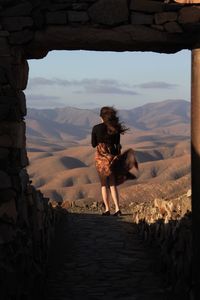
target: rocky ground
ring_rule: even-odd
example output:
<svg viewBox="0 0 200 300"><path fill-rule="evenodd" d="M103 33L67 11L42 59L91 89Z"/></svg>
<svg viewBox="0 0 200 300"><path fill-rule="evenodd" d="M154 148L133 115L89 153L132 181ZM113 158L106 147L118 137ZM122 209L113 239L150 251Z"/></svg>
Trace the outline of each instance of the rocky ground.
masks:
<svg viewBox="0 0 200 300"><path fill-rule="evenodd" d="M47 278L44 293L44 300L62 300L83 299L94 300L103 299L110 300L114 299L133 300L162 300L173 299L167 290L159 273L156 272L156 257L149 252L136 232L136 228L132 220L132 212L123 210L123 215L120 217L108 216L110 217L101 216L101 210L90 210L86 208L72 208L71 211L67 212L60 208L60 211L63 215L49 259L49 263L47 273Z"/></svg>

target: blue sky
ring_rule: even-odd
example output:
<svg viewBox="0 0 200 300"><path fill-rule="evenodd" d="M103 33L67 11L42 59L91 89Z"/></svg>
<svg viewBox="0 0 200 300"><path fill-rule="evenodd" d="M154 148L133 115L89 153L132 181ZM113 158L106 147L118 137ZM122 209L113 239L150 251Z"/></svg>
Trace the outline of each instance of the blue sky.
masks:
<svg viewBox="0 0 200 300"><path fill-rule="evenodd" d="M182 99L190 101L190 79L191 57L190 51L185 50L174 54L161 54L149 52L106 52L84 51L55 51L51 52L44 58L40 60L29 60L29 80L26 92L28 107L43 108L48 108L70 106L85 108L92 108L107 105L113 105L118 108L130 109L151 102L157 102L169 99Z"/></svg>

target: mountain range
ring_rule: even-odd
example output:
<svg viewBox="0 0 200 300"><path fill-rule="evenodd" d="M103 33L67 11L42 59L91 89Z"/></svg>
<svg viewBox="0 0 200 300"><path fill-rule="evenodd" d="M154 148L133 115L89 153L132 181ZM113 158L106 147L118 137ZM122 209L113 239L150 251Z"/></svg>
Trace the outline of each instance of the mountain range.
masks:
<svg viewBox="0 0 200 300"><path fill-rule="evenodd" d="M66 108L44 109L29 109L26 119L27 129L27 143L28 155L30 163L28 170L30 176L35 186L39 189L52 200L65 202L89 198L94 200L100 201L100 189L99 180L94 165L94 155L95 149L91 148L90 140L91 130L94 125L100 122L99 115L99 109L82 109L71 107ZM157 103L150 103L133 109L125 110L119 110L120 119L131 129L124 135L121 138L122 149L134 148L140 168L137 180L133 181L129 181L120 186L120 195L126 202L148 200L159 196L166 197L170 194L184 192L190 187L190 102L183 100L167 100Z"/></svg>

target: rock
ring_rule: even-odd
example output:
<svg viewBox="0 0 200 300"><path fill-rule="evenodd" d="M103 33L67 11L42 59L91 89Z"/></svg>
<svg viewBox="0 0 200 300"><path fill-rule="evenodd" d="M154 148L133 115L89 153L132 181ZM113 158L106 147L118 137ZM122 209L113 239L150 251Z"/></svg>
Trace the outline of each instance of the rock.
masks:
<svg viewBox="0 0 200 300"><path fill-rule="evenodd" d="M12 189L8 189L4 188L6 189L1 190L1 194L0 203L3 203L11 200L17 196L16 191L15 191Z"/></svg>
<svg viewBox="0 0 200 300"><path fill-rule="evenodd" d="M88 9L89 16L90 16L93 22L93 23L97 23L107 25L114 25L126 22L128 21L128 17L129 13L128 11L127 2L123 0L99 0Z"/></svg>
<svg viewBox="0 0 200 300"><path fill-rule="evenodd" d="M9 175L5 172L0 170L0 189L4 189L11 188L12 186L11 179Z"/></svg>
<svg viewBox="0 0 200 300"><path fill-rule="evenodd" d="M26 116L27 114L26 99L26 97L23 91L20 91L18 94L19 104L19 108L22 116Z"/></svg>
<svg viewBox="0 0 200 300"><path fill-rule="evenodd" d="M75 22L85 23L89 21L89 17L87 13L86 12L78 11L68 11L68 19L69 23L77 23Z"/></svg>
<svg viewBox="0 0 200 300"><path fill-rule="evenodd" d="M152 24L151 27L155 29L160 31L164 31L164 26L160 25L158 25Z"/></svg>
<svg viewBox="0 0 200 300"><path fill-rule="evenodd" d="M27 60L22 60L20 64L14 65L13 66L12 70L15 83L17 90L25 90L27 86L28 80L29 68Z"/></svg>
<svg viewBox="0 0 200 300"><path fill-rule="evenodd" d="M12 32L9 38L9 41L11 45L18 45L25 44L29 42L33 39L34 35L33 31L29 30L30 29L25 29L25 30L18 32Z"/></svg>
<svg viewBox="0 0 200 300"><path fill-rule="evenodd" d="M80 11L78 10L83 11L81 10L86 11L87 10L89 5L87 4L89 3L83 3L85 2L81 3L72 3L72 8L73 10L77 10Z"/></svg>
<svg viewBox="0 0 200 300"><path fill-rule="evenodd" d="M198 23L200 20L200 7L194 6L190 7L185 7L180 10L179 19L178 17L178 22L182 24L191 23Z"/></svg>
<svg viewBox="0 0 200 300"><path fill-rule="evenodd" d="M32 14L33 21L34 23L34 27L37 29L42 29L44 27L45 23L45 17L43 13L42 14L41 10L37 9L39 10L34 10L34 12Z"/></svg>
<svg viewBox="0 0 200 300"><path fill-rule="evenodd" d="M17 5L4 9L0 12L0 16L12 16L10 17L17 16L26 16L30 15L30 14L32 10L32 5L28 2L23 2L25 3L20 3Z"/></svg>
<svg viewBox="0 0 200 300"><path fill-rule="evenodd" d="M164 12L160 13L156 13L155 16L155 23L159 25L169 22L172 22L177 20L177 13L173 12Z"/></svg>
<svg viewBox="0 0 200 300"><path fill-rule="evenodd" d="M0 37L7 37L11 34L9 32L4 30L0 30Z"/></svg>
<svg viewBox="0 0 200 300"><path fill-rule="evenodd" d="M146 0L131 0L130 9L136 11L140 11L148 13L161 12L164 10L164 3L156 1Z"/></svg>
<svg viewBox="0 0 200 300"><path fill-rule="evenodd" d="M167 22L169 23L165 23L164 26L164 27L167 32L174 33L179 33L183 32L183 31L180 25L176 22Z"/></svg>
<svg viewBox="0 0 200 300"><path fill-rule="evenodd" d="M190 188L187 192L187 197L191 197L192 195L192 190Z"/></svg>
<svg viewBox="0 0 200 300"><path fill-rule="evenodd" d="M66 12L48 12L46 15L46 23L49 24L56 24L58 25L67 24L67 16Z"/></svg>
<svg viewBox="0 0 200 300"><path fill-rule="evenodd" d="M0 146L7 147L21 148L25 148L25 124L23 121L19 122L7 122L3 121L5 122L0 122Z"/></svg>
<svg viewBox="0 0 200 300"><path fill-rule="evenodd" d="M9 80L8 79L6 70L2 67L0 65L0 85L5 85L9 83Z"/></svg>
<svg viewBox="0 0 200 300"><path fill-rule="evenodd" d="M52 4L48 6L47 10L50 11L60 11L70 9L72 9L72 3L68 2L70 3L56 4Z"/></svg>
<svg viewBox="0 0 200 300"><path fill-rule="evenodd" d="M143 25L147 24L145 25L149 24L153 24L153 15L146 14L134 12L131 15L131 24L145 24Z"/></svg>
<svg viewBox="0 0 200 300"><path fill-rule="evenodd" d="M20 114L19 110L17 106L17 98L15 97L1 96L0 99L0 121L7 120L20 120Z"/></svg>
<svg viewBox="0 0 200 300"><path fill-rule="evenodd" d="M33 19L30 17L7 17L2 19L2 24L5 30L9 31L10 32L16 31L20 31L24 29L25 28L34 26L33 25Z"/></svg>
<svg viewBox="0 0 200 300"><path fill-rule="evenodd" d="M6 37L0 37L0 56L2 56L9 55L10 53L10 46L8 42Z"/></svg>
<svg viewBox="0 0 200 300"><path fill-rule="evenodd" d="M15 199L10 199L12 200L2 203L0 201L0 219L10 223L11 222L15 222L16 224L17 216L17 212L16 208Z"/></svg>

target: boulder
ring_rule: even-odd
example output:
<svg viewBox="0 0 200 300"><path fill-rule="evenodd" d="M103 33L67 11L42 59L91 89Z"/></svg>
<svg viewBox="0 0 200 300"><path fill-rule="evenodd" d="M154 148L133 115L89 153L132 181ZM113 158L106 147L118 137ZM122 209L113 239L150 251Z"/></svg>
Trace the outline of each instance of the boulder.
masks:
<svg viewBox="0 0 200 300"><path fill-rule="evenodd" d="M131 24L145 24L143 25L147 24L145 25L153 24L153 15L146 14L137 12L133 12L131 15Z"/></svg>
<svg viewBox="0 0 200 300"><path fill-rule="evenodd" d="M81 23L85 23L89 21L89 17L87 13L83 11L68 11L68 22L71 23L77 23L77 22Z"/></svg>
<svg viewBox="0 0 200 300"><path fill-rule="evenodd" d="M159 1L143 0L131 0L130 7L130 9L136 11L140 11L148 13L162 12L164 9L164 3Z"/></svg>
<svg viewBox="0 0 200 300"><path fill-rule="evenodd" d="M58 25L67 24L67 16L66 12L62 12L62 11L60 12L47 12L46 17L46 23L49 24L56 24Z"/></svg>
<svg viewBox="0 0 200 300"><path fill-rule="evenodd" d="M177 19L177 13L175 12L164 12L160 13L156 13L155 16L155 23L159 25L169 22L176 21Z"/></svg>
<svg viewBox="0 0 200 300"><path fill-rule="evenodd" d="M178 17L178 22L182 24L191 23L198 23L200 20L200 7L198 6L193 6L189 7L185 7L180 10L179 19Z"/></svg>
<svg viewBox="0 0 200 300"><path fill-rule="evenodd" d="M123 0L99 0L90 7L88 11L89 15L94 23L97 23L107 25L114 25L126 22L128 21L129 13L127 3L127 1Z"/></svg>
<svg viewBox="0 0 200 300"><path fill-rule="evenodd" d="M2 19L2 24L5 30L9 31L10 32L16 31L20 31L24 29L25 28L34 26L33 25L33 19L30 17L7 17Z"/></svg>
<svg viewBox="0 0 200 300"><path fill-rule="evenodd" d="M30 14L32 10L32 6L28 1L26 2L17 4L17 5L9 7L4 9L0 12L0 16L26 16L30 15Z"/></svg>

